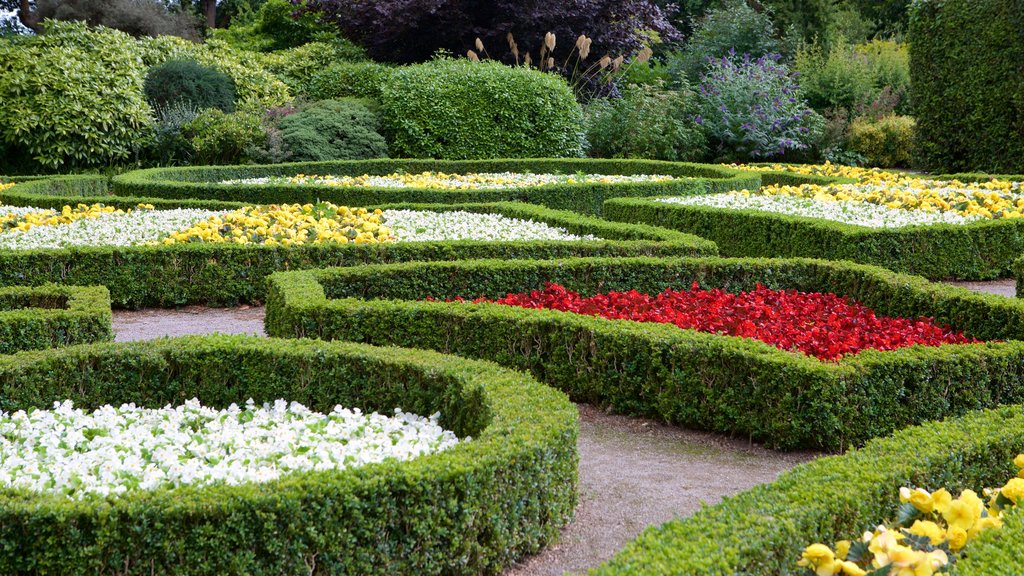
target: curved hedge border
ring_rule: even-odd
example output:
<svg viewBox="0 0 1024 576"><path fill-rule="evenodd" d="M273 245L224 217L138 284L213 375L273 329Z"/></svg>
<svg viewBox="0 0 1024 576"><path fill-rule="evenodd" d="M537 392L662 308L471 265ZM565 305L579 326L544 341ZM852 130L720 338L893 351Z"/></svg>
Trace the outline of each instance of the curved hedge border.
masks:
<svg viewBox="0 0 1024 576"><path fill-rule="evenodd" d="M713 506L705 507L692 516L647 529L608 562L589 573L593 576L646 574L771 576L797 573L796 562L807 544L852 538L894 514L900 486L944 487L952 491L1000 486L1017 472L1011 461L1024 448L1024 410L1018 405L972 413L963 417L902 430L891 437L870 441L865 447L842 456L822 458L795 468L770 484L760 486ZM967 549L968 555L989 556L987 541L1020 533L1015 520L1006 528L1017 531L982 536ZM965 561L956 573L973 576L1021 573L1017 571L987 570L981 562ZM1019 561L1019 540L1010 548Z"/></svg>
<svg viewBox="0 0 1024 576"><path fill-rule="evenodd" d="M389 203L464 203L520 201L589 214L600 214L605 199L623 196L662 196L668 194L705 194L760 186L761 175L722 166L638 160L530 159L458 161L385 159L381 160L317 162L251 166L165 168L141 170L116 176L111 183L114 195L141 198L194 199L254 203L313 202L319 199L345 205L375 205ZM656 173L690 178L671 183L560 185L472 191L463 190L453 191L404 188L322 188L294 185L225 185L218 182L232 179L303 174L363 175L368 174L385 175L397 171L416 173L424 171L475 172L593 173L629 175Z"/></svg>
<svg viewBox="0 0 1024 576"><path fill-rule="evenodd" d="M115 307L164 306L195 304L227 305L261 300L265 293L265 277L276 271L387 262L481 258L555 258L589 256L683 255L688 256L713 255L718 251L712 242L679 232L647 226L615 223L592 217L520 203L460 205L403 205L394 207L441 211L460 210L498 213L511 217L545 222L579 235L592 234L601 240L504 242L467 241L372 244L328 244L286 247L196 243L172 245L124 247L85 247L38 250L0 250L0 285L35 285L54 282L82 285L102 285L108 287Z"/></svg>
<svg viewBox="0 0 1024 576"><path fill-rule="evenodd" d="M470 440L444 452L401 463L392 461L344 471L299 473L265 484L160 489L113 499L80 501L10 489L0 491L0 571L6 574L120 575L317 574L495 574L523 554L532 553L557 536L560 527L571 518L576 500L578 415L565 396L522 374L485 363L426 352L314 341L279 341L248 337L196 337L131 344L90 345L0 358L0 407L7 411L42 406L68 398L85 407L125 402L157 407L197 396L204 404L221 407L253 397L258 403L284 397L325 412L337 404L384 412L398 406L421 415L441 410L443 426Z"/></svg>
<svg viewBox="0 0 1024 576"><path fill-rule="evenodd" d="M70 345L113 340L112 319L109 292L105 287L49 286L35 287L12 287L0 288L0 354L8 354L25 350L44 349Z"/></svg>
<svg viewBox="0 0 1024 576"><path fill-rule="evenodd" d="M1003 525L1001 529L982 533L976 540L972 541L963 558L956 565L952 573L961 576L1013 576L1024 574L1024 556L1020 554L1021 545L1024 540L1024 508L1015 507L1003 514Z"/></svg>
<svg viewBox="0 0 1024 576"><path fill-rule="evenodd" d="M647 198L617 198L605 202L604 217L615 221L652 224L690 233L707 238L717 243L723 255L742 257L809 257L833 260L851 260L935 279L985 280L1009 275L1013 261L1024 252L1024 219L996 220L958 225L937 225L887 229L875 229L812 218L784 215L752 210L739 210L670 204Z"/></svg>
<svg viewBox="0 0 1024 576"><path fill-rule="evenodd" d="M702 333L669 325L610 320L547 310L530 310L494 304L474 305L423 301L427 298L497 296L539 288L546 281L558 282L584 294L633 289L653 293L668 287L688 287L694 281L732 291L752 289L757 283L776 288L831 292L857 299L884 315L934 317L984 340L1024 339L1024 303L946 286L864 265L810 260L596 258L552 261L475 261L396 264L281 273L271 276L266 322L267 334L280 337L315 337L431 349L489 360L532 372L538 379L567 392L577 401L607 405L619 412L657 418L690 427L747 435L780 448L811 447L837 451L917 422L1024 399L1024 342L906 348L890 352L866 351L838 362L825 362L750 339Z"/></svg>
<svg viewBox="0 0 1024 576"><path fill-rule="evenodd" d="M156 209L193 208L198 209L227 210L246 206L241 202L225 202L206 200L187 200L114 196L110 190L110 179L99 175L78 175L73 176L33 177L29 179L17 177L10 178L17 184L13 187L0 191L0 204L44 208L60 210L65 205L100 203L122 209L131 209L142 203L152 204Z"/></svg>

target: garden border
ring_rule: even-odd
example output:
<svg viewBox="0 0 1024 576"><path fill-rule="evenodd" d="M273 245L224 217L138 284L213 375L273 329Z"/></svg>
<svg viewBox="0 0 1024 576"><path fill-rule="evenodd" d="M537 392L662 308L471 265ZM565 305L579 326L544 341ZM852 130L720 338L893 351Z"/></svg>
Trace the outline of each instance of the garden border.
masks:
<svg viewBox="0 0 1024 576"><path fill-rule="evenodd" d="M547 310L531 310L495 304L468 305L422 299L493 297L540 288L548 280L585 294L630 288L654 294L667 287L688 288L693 281L731 291L752 289L757 282L771 288L832 292L854 298L885 315L936 318L983 340L1024 339L1024 302L971 292L864 265L803 259L779 260L700 258L592 258L549 261L501 261L417 262L279 273L270 277L265 330L275 337L314 337L423 348L486 359L533 373L539 380L567 392L574 400L608 406L619 413L656 418L689 427L749 436L780 448L808 447L839 451L907 425L1003 403L1024 401L1024 342L912 347L883 352L869 350L837 362L826 362L755 340L682 330L672 325L610 320Z"/></svg>
<svg viewBox="0 0 1024 576"><path fill-rule="evenodd" d="M104 287L97 286L91 287L56 285L45 285L36 287L24 287L18 286L0 287L0 355L27 350L45 349L80 344L113 340L111 305L109 291Z"/></svg>
<svg viewBox="0 0 1024 576"><path fill-rule="evenodd" d="M588 572L592 576L647 574L703 575L710 574L743 574L749 576L769 576L797 573L796 563L805 547L816 542L831 544L837 540L854 538L866 528L891 517L899 504L898 489L903 486L937 489L943 487L953 492L969 488L980 492L984 487L1001 486L1018 472L1011 462L1024 445L1024 409L1017 405L975 412L962 417L905 429L890 437L873 440L863 448L844 455L817 459L783 474L774 483L758 486L716 505L705 507L692 516L647 529L605 564ZM987 576L1012 572L986 571L986 558L999 551L1000 530L991 530L965 549L969 559L957 573L963 576ZM1013 549L1002 548L1002 554L1019 553L1019 541Z"/></svg>
<svg viewBox="0 0 1024 576"><path fill-rule="evenodd" d="M255 204L314 202L318 199L338 204L364 206L397 203L470 203L520 201L588 214L600 214L606 199L621 196L662 196L668 194L705 194L760 186L760 174L717 165L638 160L563 159L429 160L406 159L383 159L377 160L292 163L265 165L168 168L157 168L129 172L112 178L112 194L126 197L231 201ZM613 184L583 184L512 188L499 190L453 191L410 188L332 188L292 185L224 185L220 181L244 178L303 174L338 175L386 174L398 171L414 173L430 170L448 172L551 172L574 173L580 170L595 173L627 175L653 173L692 177L678 182Z"/></svg>
<svg viewBox="0 0 1024 576"><path fill-rule="evenodd" d="M83 285L102 285L109 288L113 304L118 307L169 306L192 304L228 305L261 300L265 293L265 278L275 271L345 265L420 260L455 260L469 258L555 258L581 256L623 256L630 255L691 256L716 255L717 249L712 242L679 232L642 225L616 223L589 216L520 203L497 203L462 205L401 205L380 207L444 211L460 210L496 213L562 227L575 235L592 234L605 239L570 241L525 241L503 242L469 241L279 246L190 243L170 245L118 247L83 247L31 250L0 250L0 285L35 285L55 282Z"/></svg>
<svg viewBox="0 0 1024 576"><path fill-rule="evenodd" d="M440 410L444 427L474 440L406 462L385 462L342 471L304 472L261 484L165 488L108 499L76 499L12 489L0 490L0 568L4 573L176 575L337 573L356 574L491 574L556 538L562 525L571 518L576 501L578 413L564 395L524 375L489 363L444 356L436 353L343 343L271 340L244 336L216 336L121 344L100 344L0 357L0 405L8 412L70 398L80 407L130 401L149 406L173 405L196 395L206 405L221 407L253 397L259 403L285 397L323 412L338 404L388 412L398 404L409 412L425 414Z"/></svg>

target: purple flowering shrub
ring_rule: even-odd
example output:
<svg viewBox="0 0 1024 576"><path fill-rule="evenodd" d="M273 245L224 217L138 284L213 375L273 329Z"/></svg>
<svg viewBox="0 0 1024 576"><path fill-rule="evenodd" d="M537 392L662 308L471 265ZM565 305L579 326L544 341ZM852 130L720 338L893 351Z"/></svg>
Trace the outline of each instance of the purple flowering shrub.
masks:
<svg viewBox="0 0 1024 576"><path fill-rule="evenodd" d="M793 151L807 150L820 136L823 126L823 119L812 110L801 96L794 77L778 55L772 54L753 59L747 55L740 57L731 54L726 57L711 60L700 84L701 107L697 122L703 126L710 140L718 145L721 156L739 160L777 157Z"/></svg>

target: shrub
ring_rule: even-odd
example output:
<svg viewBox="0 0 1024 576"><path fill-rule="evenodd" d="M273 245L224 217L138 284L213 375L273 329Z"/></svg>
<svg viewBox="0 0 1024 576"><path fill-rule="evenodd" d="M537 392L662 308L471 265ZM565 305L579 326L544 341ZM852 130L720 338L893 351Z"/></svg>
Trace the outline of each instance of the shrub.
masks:
<svg viewBox="0 0 1024 576"><path fill-rule="evenodd" d="M844 42L835 44L828 51L820 44L816 43L799 50L796 55L794 67L799 75L798 80L801 91L807 99L810 106L817 110L836 108L851 110L870 101L876 92L873 75L868 57L856 51L853 46Z"/></svg>
<svg viewBox="0 0 1024 576"><path fill-rule="evenodd" d="M0 499L0 570L9 574L43 573L82 576L97 574L207 576L227 574L276 575L288 574L457 575L497 574L521 556L536 551L555 538L572 515L576 502L578 413L563 395L526 376L490 364L417 351L306 341L279 341L250 337L214 336L124 344L89 345L0 358L1 401L6 411L28 410L68 399L85 409L133 402L142 407L176 405L191 397L219 410L252 397L258 404L283 398L326 413L338 405L385 413L398 406L415 414L441 413L441 424L466 440L447 450L402 462L381 462L339 471L304 471L264 483L158 488L106 499L76 500L64 496L7 488Z"/></svg>
<svg viewBox="0 0 1024 576"><path fill-rule="evenodd" d="M198 117L200 110L189 102L177 101L165 107L157 107L155 111L157 118L154 128L154 137L145 154L148 160L159 165L178 165L187 164L191 161L194 151L192 143L184 136L183 131L187 125Z"/></svg>
<svg viewBox="0 0 1024 576"><path fill-rule="evenodd" d="M960 171L1024 172L1024 21L1024 2L1020 0L923 0L912 3L909 36L911 67L911 99L918 125L918 160L923 167L947 172Z"/></svg>
<svg viewBox="0 0 1024 576"><path fill-rule="evenodd" d="M192 60L171 60L153 67L148 71L144 84L144 90L148 101L155 108L180 103L189 103L201 110L216 108L224 112L230 112L234 110L236 95L234 84L230 77L215 69L203 66Z"/></svg>
<svg viewBox="0 0 1024 576"><path fill-rule="evenodd" d="M347 60L360 60L360 52L353 52L348 45L337 42L311 42L304 45L283 50L258 54L258 59L265 68L286 83L294 94L306 94L313 76L337 62Z"/></svg>
<svg viewBox="0 0 1024 576"><path fill-rule="evenodd" d="M356 100L326 100L314 104L294 114L285 117L279 123L284 149L290 153L289 159L296 161L353 160L387 157L387 145L384 139L377 131L379 122L375 114L362 103Z"/></svg>
<svg viewBox="0 0 1024 576"><path fill-rule="evenodd" d="M244 163L251 158L250 150L262 146L267 141L260 116L242 111L227 114L216 108L209 108L199 113L197 117L182 127L182 135L190 141L194 153L193 162L197 164L233 164Z"/></svg>
<svg viewBox="0 0 1024 576"><path fill-rule="evenodd" d="M297 7L288 0L265 0L259 6L257 10L231 17L230 27L214 29L213 33L216 38L221 39L242 50L261 52L272 52L297 48L309 43L324 40L325 36L330 36L333 28L330 24L321 23L314 14L306 14L298 18L292 17ZM349 46L348 50L351 55L360 54L360 49L339 39L338 42Z"/></svg>
<svg viewBox="0 0 1024 576"><path fill-rule="evenodd" d="M134 41L127 34L107 29L89 31L84 24L48 22L46 34L26 38L18 42L0 42L0 140L28 165L49 170L104 166L126 161L135 154L151 121L150 110L142 95L142 66L136 54ZM7 162L0 158L0 167Z"/></svg>
<svg viewBox="0 0 1024 576"><path fill-rule="evenodd" d="M430 349L467 357L482 358L531 373L579 401L608 406L614 411L757 439L782 448L804 447L840 451L913 423L1024 400L1024 364L1024 302L953 288L863 265L814 260L593 258L540 261L489 260L371 265L277 274L270 278L266 330L274 337L311 337ZM681 329L673 325L614 320L556 311L444 301L455 297L490 298L541 289L546 281L558 283L583 295L633 290L649 294L699 285L733 292L753 290L757 284L773 289L834 293L862 303L881 315L911 318L930 317L980 339L1011 341L867 351L829 363L756 340Z"/></svg>
<svg viewBox="0 0 1024 576"><path fill-rule="evenodd" d="M913 156L915 120L907 116L888 116L877 120L858 118L851 123L849 129L848 148L864 157L868 165L886 168L904 168L910 166Z"/></svg>
<svg viewBox="0 0 1024 576"><path fill-rule="evenodd" d="M51 348L77 344L106 341L114 339L111 323L110 295L105 287L49 286L36 287L14 287L0 288L0 355L12 354L19 351Z"/></svg>
<svg viewBox="0 0 1024 576"><path fill-rule="evenodd" d="M735 159L780 156L789 151L807 149L823 129L823 119L807 107L790 72L776 54L755 59L746 56L734 62L727 56L711 63L702 80L700 91L702 97L699 121L722 156Z"/></svg>
<svg viewBox="0 0 1024 576"><path fill-rule="evenodd" d="M723 5L707 12L697 24L691 37L683 50L670 57L669 66L676 78L684 78L691 81L696 81L711 61L733 54L747 54L754 58L777 52L780 47L774 38L773 22L767 12L758 12L751 8L745 0L726 0Z"/></svg>
<svg viewBox="0 0 1024 576"><path fill-rule="evenodd" d="M402 157L464 159L475 158L570 157L583 155L582 111L570 88L561 77L522 68L510 67L494 62L474 62L467 60L440 59L425 64L396 69L382 86L382 116L394 155Z"/></svg>
<svg viewBox="0 0 1024 576"><path fill-rule="evenodd" d="M197 28L197 23L191 14L184 10L176 10L169 8L169 4L160 0L36 0L36 16L39 20L52 19L64 21L79 21L87 23L91 27L102 26L125 32L133 36L147 36L174 35L194 41L201 40L201 35Z"/></svg>
<svg viewBox="0 0 1024 576"><path fill-rule="evenodd" d="M688 90L667 91L659 84L641 86L637 85L623 87L621 99L599 99L591 102L587 109L586 119L587 137L590 155L598 157L641 158L675 161L700 159L706 152L706 139L701 129L694 120L697 108L695 95Z"/></svg>
<svg viewBox="0 0 1024 576"><path fill-rule="evenodd" d="M313 74L306 88L306 96L313 100L324 100L348 97L367 98L380 101L382 88L389 76L395 68L374 62L338 62L330 65Z"/></svg>

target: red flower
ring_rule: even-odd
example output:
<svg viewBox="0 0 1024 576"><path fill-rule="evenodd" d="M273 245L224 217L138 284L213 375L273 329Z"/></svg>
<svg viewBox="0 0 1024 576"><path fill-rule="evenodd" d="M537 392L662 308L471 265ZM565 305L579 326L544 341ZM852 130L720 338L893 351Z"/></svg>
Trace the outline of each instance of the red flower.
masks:
<svg viewBox="0 0 1024 576"><path fill-rule="evenodd" d="M669 288L655 297L635 291L606 293L584 298L560 285L547 283L542 291L508 295L497 300L476 299L472 302L490 302L533 309L549 309L607 318L649 322L670 323L685 329L757 339L785 350L797 350L823 360L836 360L866 349L889 350L915 345L961 344L979 342L947 327L937 325L929 318L909 319L878 316L869 308L834 294L765 289L759 283L754 291L731 294L718 289L701 290L695 282L690 290L676 291Z"/></svg>

